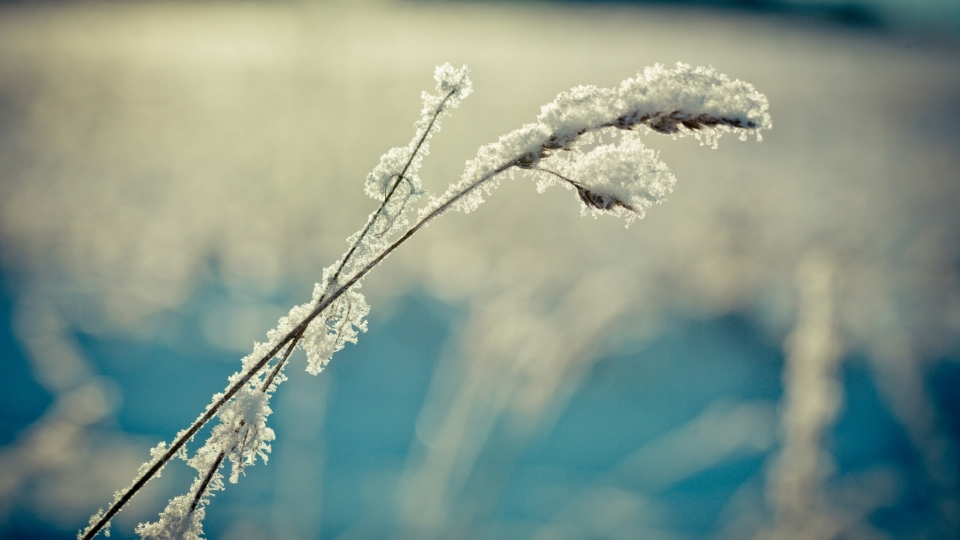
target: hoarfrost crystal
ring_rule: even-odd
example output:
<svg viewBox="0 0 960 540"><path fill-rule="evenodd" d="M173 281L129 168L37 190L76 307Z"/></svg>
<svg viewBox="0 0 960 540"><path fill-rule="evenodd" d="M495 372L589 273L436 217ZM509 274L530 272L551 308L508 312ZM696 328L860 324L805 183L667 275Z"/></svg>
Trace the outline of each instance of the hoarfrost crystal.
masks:
<svg viewBox="0 0 960 540"><path fill-rule="evenodd" d="M301 346L306 352L308 360L307 372L317 375L329 361L333 354L343 348L346 343L357 343L358 332L366 332L367 324L364 318L369 312L369 307L363 295L358 290L360 285L356 285L343 295L309 325L301 342Z"/></svg>
<svg viewBox="0 0 960 540"><path fill-rule="evenodd" d="M545 174L539 174L537 189L542 192L551 185L559 182L569 189L576 189L581 201L582 214L589 212L595 217L603 213L611 213L618 216L626 215L628 225L635 219L644 217L646 209L656 203L661 203L672 190L676 180L654 151L645 148L638 136L631 134L622 138L619 144L601 145L570 161L558 161L560 172L540 168ZM589 185L575 181L569 178L589 179Z"/></svg>

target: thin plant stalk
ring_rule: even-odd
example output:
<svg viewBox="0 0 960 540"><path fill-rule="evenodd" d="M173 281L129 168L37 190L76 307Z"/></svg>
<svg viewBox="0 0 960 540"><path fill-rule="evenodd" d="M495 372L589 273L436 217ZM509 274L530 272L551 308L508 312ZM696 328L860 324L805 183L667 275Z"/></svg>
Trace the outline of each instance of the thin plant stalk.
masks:
<svg viewBox="0 0 960 540"><path fill-rule="evenodd" d="M263 355L229 385L191 426L180 433L169 447L158 446L157 456L128 489L120 494L107 511L97 516L79 538L89 540L96 536L128 501L176 455L247 384L283 351L259 390L266 394L315 319L350 290L384 259L435 218L453 208L468 212L482 202L481 186L487 193L497 185L496 177L513 168L557 178L577 189L585 212L626 215L628 223L643 216L645 208L663 201L676 181L652 151L645 149L635 134L625 135L617 145L601 145L585 153L577 146L585 134L610 127L629 132L642 125L658 133L679 136L693 134L714 145L722 132L739 132L742 138L771 126L766 98L749 84L731 80L709 68L693 68L681 63L672 71L657 65L622 83L619 88L576 87L543 108L536 124L529 124L501 138L499 142L482 148L458 184L452 185L441 198L429 201L414 224L341 283L340 278L404 181L410 183L410 190L395 216L387 215L386 228L374 233L381 236L391 231L416 189L414 164L446 106L455 107L459 100L449 101L462 90L464 96L471 91L465 68L457 72L448 64L437 68L438 89L452 89L424 115L430 115L423 132L411 148L399 173L384 172L369 185L389 185L378 208L370 217L324 285L323 290L308 313ZM188 510L193 514L226 457L240 446L242 454L248 441L246 433L242 441L221 445L215 459L200 481ZM560 172L541 166L556 150L573 151L571 160L559 160ZM351 302L333 341L338 348L344 324L350 324L352 306ZM538 185L538 190L549 186L548 182ZM308 361L312 351L307 343Z"/></svg>
<svg viewBox="0 0 960 540"><path fill-rule="evenodd" d="M393 244L345 283L328 296L322 296L311 313L293 329L283 336L275 346L259 360L240 378L226 390L222 396L211 404L204 413L185 431L178 436L170 446L107 510L82 536L80 540L89 540L95 537L126 504L138 492L166 465L197 432L213 418L232 397L276 356L283 347L287 346L286 352L269 375L261 391L266 391L290 355L297 342L314 319L411 235L409 230L401 239ZM372 214L356 240L341 261L329 282L336 283L339 276L396 191L424 142L429 135L445 105L456 92L455 90L448 93L437 108L405 165L376 211ZM223 461L222 453L209 477ZM423 226L424 219L415 226L417 230Z"/></svg>

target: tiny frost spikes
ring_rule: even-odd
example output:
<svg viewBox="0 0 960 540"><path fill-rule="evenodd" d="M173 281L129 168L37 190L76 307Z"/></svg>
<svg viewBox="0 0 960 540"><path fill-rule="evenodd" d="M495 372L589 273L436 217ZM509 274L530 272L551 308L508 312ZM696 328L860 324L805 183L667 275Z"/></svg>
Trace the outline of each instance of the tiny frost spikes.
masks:
<svg viewBox="0 0 960 540"><path fill-rule="evenodd" d="M206 509L202 506L190 511L191 498L186 495L179 495L170 500L161 515L160 519L156 522L139 524L134 531L144 540L203 540L203 530L202 523Z"/></svg>
<svg viewBox="0 0 960 540"><path fill-rule="evenodd" d="M365 319L370 309L363 295L358 291L360 284L351 288L335 302L329 306L322 316L315 319L308 327L300 343L307 355L308 361L307 372L316 376L327 365L334 353L342 349L346 343L357 343L358 332L367 332L367 323Z"/></svg>
<svg viewBox="0 0 960 540"><path fill-rule="evenodd" d="M218 440L219 447L231 461L232 467L229 479L230 483L237 483L239 476L247 465L254 465L258 456L266 463L271 449L269 443L275 439L275 432L265 425L267 418L272 412L268 404L271 392L262 392L260 388L247 385L236 397L221 410L220 417L221 423L215 427L211 437Z"/></svg>
<svg viewBox="0 0 960 540"><path fill-rule="evenodd" d="M408 146L392 148L382 155L378 164L367 176L365 190L368 195L376 200L383 201L398 176L403 176L401 185L406 184L410 194L422 195L422 185L417 173L422 165L423 157L429 153L429 142L432 135L440 129L438 121L451 110L458 107L461 101L472 92L472 83L468 76L469 71L466 65L457 70L447 63L435 68L436 94L422 93L423 104L420 118L415 125L415 133Z"/></svg>

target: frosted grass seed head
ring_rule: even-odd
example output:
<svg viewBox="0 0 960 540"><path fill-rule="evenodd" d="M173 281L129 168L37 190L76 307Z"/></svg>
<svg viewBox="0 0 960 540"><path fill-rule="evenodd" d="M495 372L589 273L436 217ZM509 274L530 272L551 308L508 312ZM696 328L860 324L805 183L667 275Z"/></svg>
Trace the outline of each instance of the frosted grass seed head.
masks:
<svg viewBox="0 0 960 540"><path fill-rule="evenodd" d="M422 93L423 109L410 144L387 151L366 179L365 192L381 203L360 230L348 239L350 248L337 262L325 269L310 302L292 308L241 363L241 370L230 377L225 391L214 395L209 406L190 427L180 432L169 446L159 444L130 487L117 492L109 508L93 516L78 538L89 540L105 528L120 509L174 457L187 458L186 444L215 416L220 422L187 462L199 472L187 494L172 498L156 523L141 524L136 530L144 539L197 540L202 536L202 521L212 493L225 487L220 470L226 460L233 466L228 481L235 482L258 458L265 462L276 434L265 424L271 413L268 400L286 378L282 371L295 346L305 349L310 373L317 374L346 343L355 343L360 332L365 332L369 307L359 291L362 279L412 235L448 210L474 211L499 184L500 174L518 169L535 176L539 192L556 183L577 191L583 214L625 216L628 226L652 205L663 202L677 181L654 151L645 148L635 127L643 125L650 131L676 137L690 135L714 146L722 132L738 132L742 138L770 127L767 100L747 83L732 81L713 69L678 64L673 70L656 65L610 89L578 85L541 108L539 118L479 149L476 157L468 161L461 179L422 207L411 226L406 211L424 194L417 173L440 120L473 91L467 69L444 64L435 69L436 94ZM618 135L614 144L602 144L603 133Z"/></svg>

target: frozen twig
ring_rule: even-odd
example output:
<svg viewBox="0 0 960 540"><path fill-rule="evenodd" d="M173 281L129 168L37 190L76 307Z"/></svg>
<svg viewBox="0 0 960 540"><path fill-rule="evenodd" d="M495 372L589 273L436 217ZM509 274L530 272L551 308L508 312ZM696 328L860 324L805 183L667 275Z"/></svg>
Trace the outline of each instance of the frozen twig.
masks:
<svg viewBox="0 0 960 540"><path fill-rule="evenodd" d="M410 224L405 212L423 193L417 174L439 119L473 91L465 67L458 70L447 64L436 69L437 94L423 93L424 106L410 145L389 150L366 179L366 193L381 202L361 230L349 239L350 248L339 261L325 269L309 303L294 307L242 363L243 369L231 377L229 386L188 429L181 432L170 446L159 445L130 488L117 493L114 504L91 519L91 525L77 537L86 540L93 538L143 485L156 476L174 456L186 457L185 444L216 415L221 422L188 463L200 472L189 495L173 498L156 523L140 525L137 530L145 538L200 539L205 504L211 491L224 488L218 469L229 458L233 465L230 481L235 483L244 467L266 457L275 434L265 423L270 411L267 400L285 378L281 373L294 347L299 345L307 352L308 372L317 374L346 342L356 342L358 332L366 330L365 315L370 311L359 289L362 278L432 220L450 210L473 211L497 186L502 173L515 169L535 175L540 191L557 181L577 191L584 213L626 215L628 225L672 190L675 180L653 151L644 148L635 129L643 125L653 132L678 136L692 135L713 146L723 132L738 132L742 138L770 127L766 98L744 82L731 80L711 68L695 68L682 64L671 70L657 64L611 90L586 85L574 88L543 107L537 121L503 136L495 143L481 147L476 158L468 162L460 181L420 209L415 223ZM597 145L599 132L623 133L616 144ZM283 350L282 356L267 374L264 368Z"/></svg>

